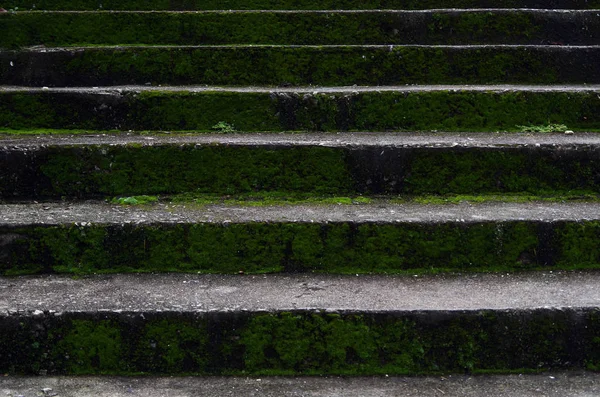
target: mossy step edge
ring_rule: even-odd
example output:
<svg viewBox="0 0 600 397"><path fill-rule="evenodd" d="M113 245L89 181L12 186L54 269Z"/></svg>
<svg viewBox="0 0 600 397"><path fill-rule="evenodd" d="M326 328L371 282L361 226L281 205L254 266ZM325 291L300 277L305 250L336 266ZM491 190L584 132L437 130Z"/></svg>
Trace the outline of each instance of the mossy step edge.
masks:
<svg viewBox="0 0 600 397"><path fill-rule="evenodd" d="M186 92L186 87L162 88L147 87L138 91L133 87L46 90L20 89L0 89L0 128L24 129L39 128L59 128L103 130L192 130L209 131L220 122L232 123L239 131L344 131L348 130L373 131L399 130L484 131L512 130L519 125L563 124L575 129L600 129L600 97L596 88L582 86L575 90L560 85L551 90L546 87L513 87L483 86L473 90L467 86L425 88L420 91L418 86L408 89L383 87L331 89L308 88L301 92L279 88L227 90L211 91L211 87Z"/></svg>
<svg viewBox="0 0 600 397"><path fill-rule="evenodd" d="M567 204L549 203L508 204L494 203L470 206L389 205L378 203L372 205L331 206L307 205L272 207L209 206L196 208L192 205L154 208L122 207L114 205L4 205L2 209L7 215L22 214L13 221L0 224L0 239L3 249L0 259L0 272L5 275L48 273L84 274L130 272L268 273L291 272L314 272L339 274L392 273L405 274L455 272L511 272L538 269L564 270L575 269L600 269L600 218L597 204ZM513 217L489 217L495 213L512 213Z"/></svg>

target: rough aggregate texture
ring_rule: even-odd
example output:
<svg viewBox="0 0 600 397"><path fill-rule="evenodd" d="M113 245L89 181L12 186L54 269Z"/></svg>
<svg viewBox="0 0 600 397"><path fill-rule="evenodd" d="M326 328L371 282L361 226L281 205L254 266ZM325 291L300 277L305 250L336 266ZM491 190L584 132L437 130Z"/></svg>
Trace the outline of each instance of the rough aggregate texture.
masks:
<svg viewBox="0 0 600 397"><path fill-rule="evenodd" d="M241 395L267 397L299 397L309 395L315 397L382 397L397 394L407 397L416 397L441 395L451 397L478 397L492 392L499 397L537 397L541 394L550 397L592 397L600 392L598 374L580 371L556 371L540 374L488 375L453 375L422 377L401 377L397 376L373 377L246 377L87 377L15 376L3 377L0 381L0 392L28 397L36 396L43 388L64 397L122 397L155 397L193 395L200 393L207 397L235 397Z"/></svg>

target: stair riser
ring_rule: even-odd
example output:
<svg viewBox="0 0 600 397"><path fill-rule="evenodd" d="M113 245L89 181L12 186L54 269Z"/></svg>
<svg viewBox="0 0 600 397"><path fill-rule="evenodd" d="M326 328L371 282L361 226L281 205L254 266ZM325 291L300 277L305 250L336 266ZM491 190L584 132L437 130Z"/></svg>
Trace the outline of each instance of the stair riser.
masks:
<svg viewBox="0 0 600 397"><path fill-rule="evenodd" d="M514 91L496 92L452 91L410 92L389 91L385 92L350 92L311 94L287 92L268 93L256 92L169 92L149 91L140 93L94 92L48 92L36 90L28 91L0 91L0 128L62 128L108 130L210 130L216 124L223 121L232 124L240 131L285 131L296 130L329 131L361 130L365 131L410 130L484 131L516 130L518 125L559 123L575 129L600 129L600 96L597 91L575 92L542 92Z"/></svg>
<svg viewBox="0 0 600 397"><path fill-rule="evenodd" d="M120 195L169 194L192 192L228 195L261 191L344 195L351 194L471 194L527 192L540 195L552 192L582 191L587 192L600 190L600 148L593 146L558 147L468 148L463 147L429 148L359 147L354 148L309 146L195 145L140 146L132 144L120 146L66 146L2 150L0 154L0 198L100 197Z"/></svg>
<svg viewBox="0 0 600 397"><path fill-rule="evenodd" d="M254 0L250 1L228 0L103 0L101 6L97 0L8 0L3 3L4 8L10 9L16 7L21 9L56 10L95 10L99 9L112 10L216 10L239 9L333 9L420 9L443 8L526 8L589 9L600 8L600 2L596 0L430 0L426 1L420 0L307 0L300 1L288 0Z"/></svg>
<svg viewBox="0 0 600 397"><path fill-rule="evenodd" d="M161 48L136 47L132 48L98 48L46 51L33 50L0 52L0 78L6 85L29 86L102 86L152 83L177 85L194 84L223 85L313 85L333 86L346 85L461 84L520 83L524 84L577 83L600 83L600 47L575 48L565 47L490 47L468 48L410 47L381 47L279 48L275 47L209 48L188 47L180 48Z"/></svg>
<svg viewBox="0 0 600 397"><path fill-rule="evenodd" d="M595 45L600 41L600 17L596 11L551 12L541 11L505 11L483 12L446 11L425 12L302 13L298 14L246 13L190 13L20 13L0 15L0 29L13 34L0 37L0 47L8 48L35 45L58 46L62 45L139 44L203 45L212 44L457 44L544 44Z"/></svg>
<svg viewBox="0 0 600 397"><path fill-rule="evenodd" d="M205 314L181 313L74 313L31 315L5 315L0 318L0 339L5 347L0 353L0 370L4 373L91 374L126 374L141 373L175 374L192 373L215 374L349 374L355 375L437 373L441 372L533 370L552 368L578 368L596 366L599 359L597 346L600 333L600 316L597 310L566 310L539 309L518 311L357 313L328 314L320 312L268 313L262 312L226 312Z"/></svg>
<svg viewBox="0 0 600 397"><path fill-rule="evenodd" d="M404 222L400 219L394 223L345 222L301 223L274 222L177 224L159 223L141 225L99 224L32 225L15 227L0 225L0 241L2 248L0 259L0 273L7 275L46 273L89 274L97 273L178 271L207 273L322 272L335 274L374 273L420 273L490 271L508 272L541 268L558 270L600 268L600 223L596 221L565 222L511 221L472 223L461 221L434 223Z"/></svg>

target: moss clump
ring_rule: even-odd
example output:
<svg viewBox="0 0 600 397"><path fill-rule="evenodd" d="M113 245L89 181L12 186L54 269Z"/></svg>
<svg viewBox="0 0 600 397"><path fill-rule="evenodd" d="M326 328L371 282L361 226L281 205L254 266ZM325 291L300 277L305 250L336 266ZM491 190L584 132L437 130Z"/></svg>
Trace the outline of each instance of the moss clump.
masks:
<svg viewBox="0 0 600 397"><path fill-rule="evenodd" d="M245 346L244 367L249 373L284 374L319 374L323 373L352 374L368 373L377 374L390 373L407 374L417 369L419 360L424 353L414 329L414 324L409 321L397 320L374 325L359 315L341 316L337 314L312 314L282 313L277 315L260 315L253 318L241 335L240 343Z"/></svg>
<svg viewBox="0 0 600 397"><path fill-rule="evenodd" d="M264 191L312 192L318 194L352 192L353 184L346 165L344 151L324 147L270 148L247 146L208 145L204 146L187 145L183 146L142 146L130 145L125 147L103 146L92 148L55 148L47 153L45 164L39 164L43 174L52 185L45 193L50 196L61 195L74 196L95 195L163 194L189 192L227 194L234 194Z"/></svg>
<svg viewBox="0 0 600 397"><path fill-rule="evenodd" d="M122 331L112 320L97 321L81 319L73 319L53 350L56 360L64 362L66 372L72 374L109 373L115 373L124 368L123 355Z"/></svg>
<svg viewBox="0 0 600 397"><path fill-rule="evenodd" d="M136 344L136 348L133 354L137 370L150 373L199 373L206 372L210 357L209 350L209 336L205 326L201 322L188 320L156 319L145 324L140 338Z"/></svg>
<svg viewBox="0 0 600 397"><path fill-rule="evenodd" d="M145 205L158 202L158 196L151 196L143 195L141 196L117 197L113 198L111 201L112 203L124 205Z"/></svg>

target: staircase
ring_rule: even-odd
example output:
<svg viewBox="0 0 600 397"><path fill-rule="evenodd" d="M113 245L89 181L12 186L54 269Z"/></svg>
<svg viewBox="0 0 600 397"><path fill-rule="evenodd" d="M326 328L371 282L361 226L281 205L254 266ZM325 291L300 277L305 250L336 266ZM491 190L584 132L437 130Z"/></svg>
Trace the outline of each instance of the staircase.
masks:
<svg viewBox="0 0 600 397"><path fill-rule="evenodd" d="M600 345L600 57L600 0L538 0L198 1L3 0L0 21L0 337L0 391L8 395L192 395L341 395L481 395L500 390L508 396L594 395L599 387Z"/></svg>

